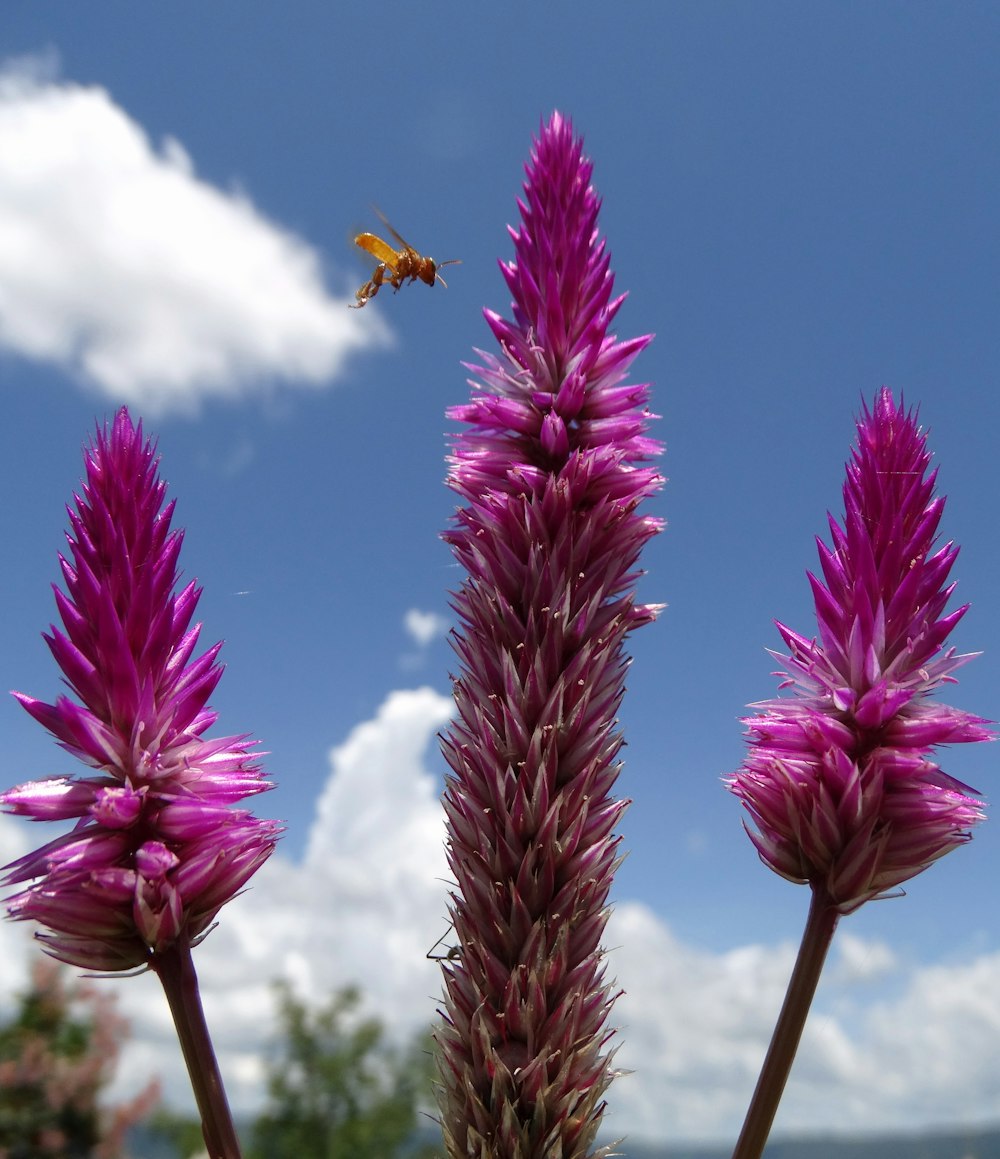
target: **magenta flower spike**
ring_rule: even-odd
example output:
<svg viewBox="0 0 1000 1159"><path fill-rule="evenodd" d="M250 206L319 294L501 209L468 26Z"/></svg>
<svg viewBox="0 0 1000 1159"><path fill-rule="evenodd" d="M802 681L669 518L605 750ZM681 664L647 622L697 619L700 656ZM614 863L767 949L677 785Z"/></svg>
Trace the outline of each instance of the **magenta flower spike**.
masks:
<svg viewBox="0 0 1000 1159"><path fill-rule="evenodd" d="M467 426L455 437L448 483L464 500L446 537L468 577L452 602L461 622L453 641L462 668L453 685L458 715L441 742L450 770L445 795L449 863L457 884L450 909L458 946L445 963L445 1023L439 1030L442 1123L449 1156L465 1159L568 1159L590 1155L612 1076L607 1020L614 996L604 976L601 942L620 838L613 831L627 803L612 797L622 739L615 725L628 661L622 648L628 632L654 618L658 608L635 602L639 551L661 522L636 510L664 481L646 462L663 448L646 435L648 387L624 383L631 362L651 337L619 342L608 330L625 297L613 297L609 257L596 229L600 202L590 183L592 167L568 123L556 112L541 132L528 165L520 228L511 230L516 260L500 267L513 297L513 321L484 312L502 355L481 353L471 402L448 411Z"/></svg>
<svg viewBox="0 0 1000 1159"><path fill-rule="evenodd" d="M37 920L50 931L39 936L50 954L68 963L101 972L136 968L180 938L193 945L207 932L221 906L241 889L274 848L277 826L231 804L272 786L262 778L253 741L243 737L204 738L217 716L205 706L223 671L216 658L221 644L193 659L201 626L190 624L201 592L192 582L175 595L182 532L170 531L173 503L163 508L165 485L158 479L154 448L123 408L86 454L86 481L69 514L68 556L59 555L66 593L54 588L62 625L44 637L75 699L63 694L53 705L16 692L20 704L96 775L76 780L63 777L24 784L0 795L5 810L38 820L78 820L74 829L6 867L5 884L34 882L7 902L12 918Z"/></svg>
<svg viewBox="0 0 1000 1159"><path fill-rule="evenodd" d="M22 706L93 773L81 778L58 777L24 784L0 795L4 810L40 821L77 821L70 831L5 867L4 885L30 883L7 901L11 918L38 921L46 931L37 935L51 956L94 972L115 972L147 967L159 975L171 1007L202 1114L206 1143L213 1159L235 1159L240 1153L198 996L190 949L207 935L221 906L236 895L273 850L281 827L233 804L272 786L262 778L255 741L245 736L205 738L217 716L206 705L221 675L218 644L196 657L200 626L190 624L201 592L193 581L176 594L182 532L170 530L174 503L164 506L165 484L158 479L155 449L123 407L86 453L86 478L69 514L68 553L59 557L66 591L54 590L62 625L45 637L70 691L51 704L16 692Z"/></svg>
<svg viewBox="0 0 1000 1159"><path fill-rule="evenodd" d="M985 816L973 790L943 773L928 757L937 745L993 739L984 719L934 702L930 695L970 658L944 645L968 606L943 614L955 586L946 582L959 549L950 543L934 548L945 499L934 497L936 471L927 475L930 455L915 415L895 406L890 390L884 388L857 424L858 444L846 471L844 526L829 518L832 548L817 539L823 581L810 574L820 638L809 640L780 623L776 624L790 654L771 653L785 666L783 683L794 695L762 702L756 715L746 719L750 749L742 769L729 780L729 787L745 804L757 828L749 833L764 863L791 882L808 883L843 915L889 892L971 837L969 828Z"/></svg>
<svg viewBox="0 0 1000 1159"><path fill-rule="evenodd" d="M820 635L810 640L777 622L789 654L774 653L790 695L756 704L757 714L747 719L749 751L742 768L726 782L747 808L756 828L747 830L763 862L786 880L811 885L812 900L798 959L733 1159L757 1159L762 1153L838 920L873 898L891 896L898 887L971 837L970 828L985 816L973 789L944 773L930 757L937 745L994 739L984 719L930 699L972 655L958 655L945 641L968 607L944 612L956 585L947 581L959 548L936 542L945 499L934 497L936 471L928 473L930 454L914 412L898 407L885 387L857 423L858 440L847 468L842 525L829 516L831 548L817 539L823 579L810 575Z"/></svg>

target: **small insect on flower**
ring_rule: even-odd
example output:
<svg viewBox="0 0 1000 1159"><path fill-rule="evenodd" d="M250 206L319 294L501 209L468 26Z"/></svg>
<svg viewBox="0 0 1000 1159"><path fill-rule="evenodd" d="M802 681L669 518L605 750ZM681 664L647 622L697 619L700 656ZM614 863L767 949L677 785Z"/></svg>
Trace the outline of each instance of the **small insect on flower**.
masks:
<svg viewBox="0 0 1000 1159"><path fill-rule="evenodd" d="M439 263L418 253L391 225L382 213L376 208L376 212L400 247L398 250L377 235L365 232L355 236L355 244L375 258L378 264L371 278L356 291L356 303L350 304L352 308L361 308L376 295L386 280L398 291L407 279L411 282L419 280L430 286L439 281L443 285L448 285L438 272L441 267L448 264L460 264L461 259L452 259Z"/></svg>
<svg viewBox="0 0 1000 1159"><path fill-rule="evenodd" d="M442 961L453 961L461 958L461 947L457 945L445 945L445 940L454 929L453 923L449 923L448 929L434 944L426 954L427 960Z"/></svg>

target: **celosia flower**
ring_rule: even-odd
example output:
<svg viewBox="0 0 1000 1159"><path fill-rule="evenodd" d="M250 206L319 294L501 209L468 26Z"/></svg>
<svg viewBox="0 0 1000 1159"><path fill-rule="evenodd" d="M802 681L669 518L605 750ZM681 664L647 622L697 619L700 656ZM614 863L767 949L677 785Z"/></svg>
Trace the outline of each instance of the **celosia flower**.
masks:
<svg viewBox="0 0 1000 1159"><path fill-rule="evenodd" d="M959 549L950 543L934 548L945 499L933 497L936 473L927 474L930 455L915 415L895 406L890 390L884 389L858 422L858 444L846 471L844 525L829 517L832 548L818 540L823 582L810 574L820 638L809 640L780 623L776 624L790 655L774 654L794 695L754 705L761 711L746 720L750 749L743 768L727 782L749 811L757 828L749 833L763 861L787 880L809 884L840 913L849 913L870 899L886 894L971 837L969 828L985 816L972 789L942 772L928 757L937 745L992 739L983 718L933 702L929 696L970 658L944 645L968 606L943 613L955 585L946 583Z"/></svg>
<svg viewBox="0 0 1000 1159"><path fill-rule="evenodd" d="M457 883L450 910L461 952L446 964L445 1022L440 1032L442 1121L449 1154L464 1157L575 1157L589 1154L604 1107L602 1097L612 1077L606 1022L614 995L604 976L601 945L612 875L619 861L616 825L627 803L612 797L622 739L615 726L628 662L622 647L629 631L653 619L657 608L634 601L639 551L661 524L636 509L663 481L645 462L662 447L645 435L647 387L624 383L628 366L651 338L618 342L608 329L624 298L613 298L609 259L596 229L600 201L590 184L591 167L570 124L556 113L541 133L528 166L521 227L511 231L517 259L500 267L513 297L513 322L485 311L503 356L483 354L471 403L451 409L448 416L469 425L455 439L448 484L465 500L446 539L469 576L453 600L462 624L453 641L462 669L453 686L458 715L442 742L451 771L445 791L449 861Z"/></svg>
<svg viewBox="0 0 1000 1159"><path fill-rule="evenodd" d="M118 971L140 966L172 945L193 946L209 929L220 907L237 893L273 850L279 827L231 804L268 788L257 763L256 742L243 736L208 739L203 735L217 717L206 705L221 675L217 645L194 659L200 628L190 624L201 592L192 581L176 595L181 532L169 530L174 504L163 507L165 485L158 477L155 450L123 408L86 454L86 480L70 514L69 555L59 557L66 591L54 590L62 625L44 637L76 700L63 695L53 705L19 693L16 698L66 749L96 772L82 779L59 777L25 784L0 795L5 810L41 821L78 819L73 829L6 867L5 884L32 882L7 903L12 918L37 920L49 931L39 936L54 957L91 970Z"/></svg>

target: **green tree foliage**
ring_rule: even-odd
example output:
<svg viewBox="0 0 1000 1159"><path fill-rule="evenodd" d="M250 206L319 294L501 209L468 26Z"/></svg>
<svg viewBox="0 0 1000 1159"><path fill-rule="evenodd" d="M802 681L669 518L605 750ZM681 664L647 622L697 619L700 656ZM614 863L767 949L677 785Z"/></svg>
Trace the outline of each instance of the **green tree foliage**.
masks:
<svg viewBox="0 0 1000 1159"><path fill-rule="evenodd" d="M112 1078L128 1025L116 1012L114 997L79 979L67 985L65 971L46 957L33 963L31 988L20 997L20 1005L13 1019L0 1028L0 1159L119 1159L126 1131L150 1112L160 1096L155 1082L130 1103L111 1108L99 1107L99 1094Z"/></svg>
<svg viewBox="0 0 1000 1159"><path fill-rule="evenodd" d="M352 986L336 993L325 1007L311 1011L294 996L286 983L277 984L281 1038L278 1054L269 1064L268 1107L254 1124L250 1159L431 1159L439 1150L419 1143L420 1107L431 1103L432 1069L429 1041L420 1040L402 1052L387 1045L381 1021L360 1016L360 992Z"/></svg>

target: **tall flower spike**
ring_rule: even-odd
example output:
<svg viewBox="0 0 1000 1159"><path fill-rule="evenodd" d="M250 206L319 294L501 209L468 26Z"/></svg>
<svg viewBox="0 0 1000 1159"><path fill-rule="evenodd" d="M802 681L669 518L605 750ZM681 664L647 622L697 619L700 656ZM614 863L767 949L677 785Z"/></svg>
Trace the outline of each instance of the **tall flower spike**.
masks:
<svg viewBox="0 0 1000 1159"><path fill-rule="evenodd" d="M59 556L66 591L54 590L62 625L45 638L72 694L49 704L17 692L17 699L66 749L96 772L82 779L62 777L28 783L0 795L5 810L37 820L77 820L73 829L6 867L5 884L32 883L8 901L10 917L36 920L48 930L39 936L52 956L92 971L120 971L148 964L172 946L191 947L207 933L220 907L235 895L273 850L279 828L231 804L272 786L261 777L254 741L243 736L206 739L203 734L217 719L206 704L221 675L217 645L193 659L201 625L190 626L201 591L192 582L175 595L182 533L170 531L173 503L163 508L165 485L158 477L155 450L123 408L86 453L86 480L69 513L68 554Z"/></svg>
<svg viewBox="0 0 1000 1159"><path fill-rule="evenodd" d="M846 471L843 526L829 517L832 548L817 539L823 581L810 574L820 638L809 640L780 623L776 624L790 654L774 654L794 695L760 703L756 715L746 719L750 749L742 769L727 780L730 788L744 803L757 828L749 833L764 863L791 882L808 883L824 902L845 915L872 898L885 895L970 837L970 827L985 816L973 790L942 772L928 757L937 745L993 739L982 718L932 702L929 695L972 656L958 655L944 643L968 606L943 614L955 585L946 583L958 550L951 542L934 550L945 499L933 497L936 473L927 474L930 456L914 413L895 406L891 392L884 388L857 424L858 442Z"/></svg>
<svg viewBox="0 0 1000 1159"><path fill-rule="evenodd" d="M663 449L646 435L648 387L624 383L628 367L651 337L618 342L608 329L625 296L613 298L608 256L596 230L600 202L590 183L592 167L568 123L557 112L539 134L527 171L520 229L511 229L516 258L500 267L513 297L513 321L485 312L503 356L482 353L471 403L450 409L449 416L468 425L454 440L448 484L465 500L445 538L469 576L452 601L461 622L453 641L462 668L453 685L458 715L441 742L450 770L445 793L449 863L457 884L450 910L461 952L444 964L446 994L440 1042L442 1127L450 1156L465 1159L572 1159L590 1154L612 1076L606 1022L614 997L603 973L601 942L620 840L613 831L627 803L612 797L622 739L615 726L628 661L622 648L628 632L654 618L657 607L635 603L636 562L643 544L660 529L660 522L636 510L664 481L645 461Z"/></svg>

